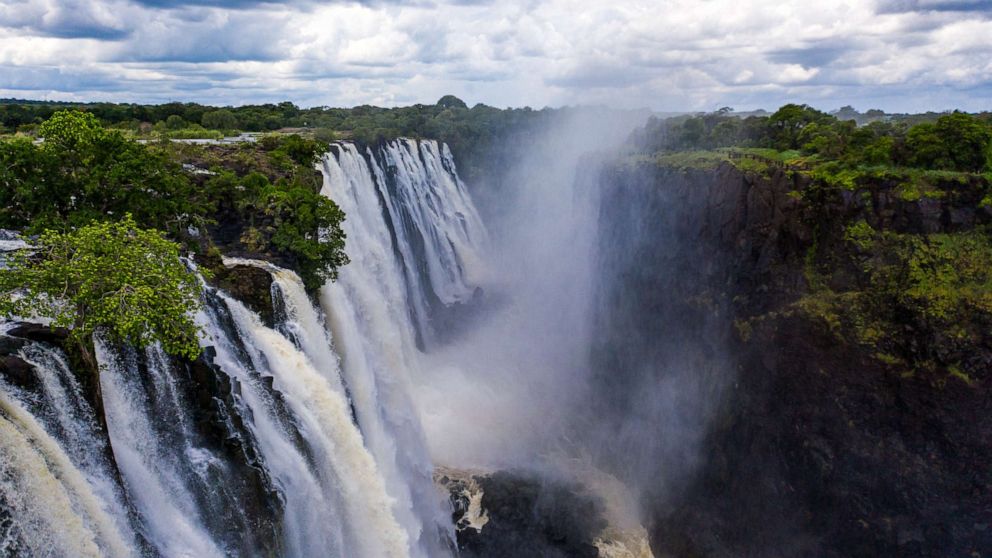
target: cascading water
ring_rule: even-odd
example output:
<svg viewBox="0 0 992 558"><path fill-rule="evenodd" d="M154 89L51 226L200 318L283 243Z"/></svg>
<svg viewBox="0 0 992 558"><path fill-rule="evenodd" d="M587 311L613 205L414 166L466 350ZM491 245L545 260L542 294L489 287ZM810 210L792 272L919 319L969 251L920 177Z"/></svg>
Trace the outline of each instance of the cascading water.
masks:
<svg viewBox="0 0 992 558"><path fill-rule="evenodd" d="M362 152L352 143L335 144L323 161L324 187L321 193L333 199L349 216L343 225L349 242L350 264L341 270L339 280L321 288L320 300L341 357L343 373L355 408L357 421L397 503L398 516L418 542L420 552L429 556L439 555L436 530L444 528L450 534L450 521L440 506L431 478L432 467L417 413L410 399L411 384L420 374L422 365L414 336L419 334L422 343L433 338L432 301L450 304L471 300L481 271L479 253L486 241L486 233L456 173L446 146L439 147L437 142L405 140ZM430 254L431 265L421 265Z"/></svg>
<svg viewBox="0 0 992 558"><path fill-rule="evenodd" d="M132 496L153 544L164 554L170 556L224 556L223 548L214 541L205 522L208 517L195 496L208 490L198 474L208 467L212 456L195 442L195 435L189 427L188 407L179 401L175 377L169 373L167 359L158 347L150 347L143 356L128 347L118 352L98 336L95 340L96 356L101 365L100 380L109 438L128 493ZM143 368L152 378L142 378Z"/></svg>
<svg viewBox="0 0 992 558"><path fill-rule="evenodd" d="M105 556L122 557L134 555L135 546L122 531L122 517L114 518L114 512L121 513L116 501L101 498L96 487L102 484L99 477L89 476L75 464L57 440L52 437L30 412L5 389L0 395L0 494L18 532L5 543L3 550L35 556Z"/></svg>
<svg viewBox="0 0 992 558"><path fill-rule="evenodd" d="M349 405L341 386L333 360L320 362L321 358L312 358L279 332L263 326L258 318L238 302L227 298L228 308L241 337L245 340L254 367L264 369L273 379L273 388L281 394L313 458L317 484L328 499L337 502L343 536L339 544L345 556L407 556L407 535L396 522L391 511L392 500L386 491L374 461L364 446L361 434L352 421ZM313 316L313 309L303 293L302 285L295 274L279 271L276 276L282 288L303 298L287 297L287 317L309 336L318 336L319 322L305 319ZM303 555L311 555L318 549L309 549ZM334 366L330 369L319 369L321 365ZM310 312L298 312L304 305Z"/></svg>
<svg viewBox="0 0 992 558"><path fill-rule="evenodd" d="M261 266L272 275L276 324L267 325L240 301L207 286L196 321L203 331L204 357L191 363L169 357L158 345L139 350L111 343L97 335L94 344L100 371L93 408L57 342L29 342L4 336L37 381L26 387L0 381L0 556L250 556L435 557L449 554L453 535L449 513L432 482L433 467L410 392L423 369L422 348L434 344L446 313L477 298L486 234L445 145L430 141L399 140L360 152L353 143L335 144L323 161L324 193L345 210L350 264L312 300L295 273L262 262L230 259L227 264Z"/></svg>
<svg viewBox="0 0 992 558"><path fill-rule="evenodd" d="M386 290L398 288L406 290L406 300L392 300L407 306L413 318L421 347L432 343L436 330L431 323L445 307L470 301L482 279L484 268L479 253L486 243L486 232L479 216L455 170L450 150L434 141L397 140L363 152L353 143L334 144L324 161L325 185L322 193L335 200L349 216L344 225L350 242L362 243L351 250L375 268L371 270ZM392 275L393 270L381 269L386 265L398 265L401 276ZM347 266L343 272L355 269L368 270L368 265ZM353 223L357 211L362 223Z"/></svg>

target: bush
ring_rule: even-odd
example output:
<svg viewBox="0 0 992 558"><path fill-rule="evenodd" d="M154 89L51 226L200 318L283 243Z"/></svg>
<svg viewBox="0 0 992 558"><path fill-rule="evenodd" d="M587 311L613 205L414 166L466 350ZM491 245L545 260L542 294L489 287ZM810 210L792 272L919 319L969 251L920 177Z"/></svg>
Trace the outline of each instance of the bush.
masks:
<svg viewBox="0 0 992 558"><path fill-rule="evenodd" d="M197 277L179 260L179 246L165 238L160 231L139 229L131 215L116 223L92 223L73 232L44 231L33 248L14 253L0 273L0 314L7 316L44 316L52 319L51 326L69 328L71 337L86 351L86 343L96 331L105 334L113 340L141 347L158 342L169 353L196 359L201 350L197 338L198 331L192 317L199 306L200 286Z"/></svg>

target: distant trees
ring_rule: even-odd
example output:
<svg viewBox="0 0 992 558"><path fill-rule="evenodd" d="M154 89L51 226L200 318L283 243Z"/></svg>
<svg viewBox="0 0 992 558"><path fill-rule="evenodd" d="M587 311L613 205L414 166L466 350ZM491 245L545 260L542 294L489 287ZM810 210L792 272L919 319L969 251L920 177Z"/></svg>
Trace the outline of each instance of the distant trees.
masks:
<svg viewBox="0 0 992 558"><path fill-rule="evenodd" d="M802 104L786 104L769 116L755 115L742 118L726 106L712 113L653 119L636 135L643 146L663 150L706 149L735 146L798 150L823 158L843 160L850 164L887 164L956 170L987 168L987 135L992 119L989 115L946 114L888 115L875 108L862 113L847 105L831 115ZM114 124L117 129L146 133L150 122L160 137L209 137L209 130L267 131L287 127L307 127L325 143L341 136L369 143L405 136L438 138L448 143L458 159L460 169L471 178L487 165L481 153L518 134L525 134L560 110L498 109L480 104L469 108L463 100L446 94L434 104L387 108L366 105L349 108L318 107L303 109L290 102L218 108L189 103L169 103L161 105L96 104L84 105L92 123ZM26 132L69 105L48 103L0 103L0 121L8 131L20 127Z"/></svg>
<svg viewBox="0 0 992 558"><path fill-rule="evenodd" d="M919 124L911 128L907 134L906 143L909 163L915 166L940 169L977 172L989 165L992 154L992 130L988 123L983 122L971 115L959 112L938 117L937 122Z"/></svg>
<svg viewBox="0 0 992 558"><path fill-rule="evenodd" d="M184 128L187 126L187 122L180 116L175 114L168 116L165 120L165 127L169 130L179 130Z"/></svg>
<svg viewBox="0 0 992 558"><path fill-rule="evenodd" d="M226 130L234 130L239 128L239 123L237 118L234 113L227 109L219 109L221 110L210 111L203 114L201 121L202 126L209 129Z"/></svg>
<svg viewBox="0 0 992 558"><path fill-rule="evenodd" d="M787 104L768 117L739 118L724 110L711 113L662 119L652 118L643 129L634 134L634 139L646 151L669 151L731 147L754 147L801 151L822 161L834 161L847 166L870 165L890 165L914 167L924 169L976 172L992 169L992 120L986 115L977 116L959 112L932 116L933 120L920 122L920 115L892 122L881 118L885 115L875 109L862 115L849 106L839 110L836 115L854 115L871 122L859 127L854 119L843 120L805 105Z"/></svg>
<svg viewBox="0 0 992 558"><path fill-rule="evenodd" d="M836 119L826 113L817 110L807 105L788 104L783 106L769 117L766 124L769 130L772 146L779 150L796 149L802 147L803 132L806 127L812 125L823 125L825 132ZM812 139L811 134L806 134L806 139Z"/></svg>
<svg viewBox="0 0 992 558"><path fill-rule="evenodd" d="M440 107L445 108L456 108L467 109L468 107L466 103L457 97L453 95L445 95L438 100L436 104Z"/></svg>

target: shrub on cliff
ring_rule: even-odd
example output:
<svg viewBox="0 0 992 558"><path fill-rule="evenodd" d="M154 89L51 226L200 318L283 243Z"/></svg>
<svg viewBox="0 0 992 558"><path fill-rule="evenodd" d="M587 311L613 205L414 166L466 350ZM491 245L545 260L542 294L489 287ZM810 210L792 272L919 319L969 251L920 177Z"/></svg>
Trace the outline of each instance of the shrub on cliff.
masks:
<svg viewBox="0 0 992 558"><path fill-rule="evenodd" d="M113 340L141 347L158 341L168 353L196 358L202 351L197 341L198 329L192 317L199 305L200 286L197 278L179 259L179 246L165 238L160 231L140 229L128 214L118 223L92 223L73 232L44 231L31 249L24 249L9 256L4 269L0 269L0 315L25 317L36 316L50 318L52 327L66 327L86 358L93 365L93 359L87 347L93 334L98 331Z"/></svg>
<svg viewBox="0 0 992 558"><path fill-rule="evenodd" d="M217 219L227 219L226 226L237 225L239 249L278 260L297 270L307 287L313 289L336 277L338 268L348 262L344 249L345 237L341 224L346 216L335 203L319 193L320 181L313 166L323 152L324 146L318 142L293 135L287 137L267 136L259 145L237 155L248 155L242 158L221 155L221 165L214 165L214 175L204 181L202 191Z"/></svg>

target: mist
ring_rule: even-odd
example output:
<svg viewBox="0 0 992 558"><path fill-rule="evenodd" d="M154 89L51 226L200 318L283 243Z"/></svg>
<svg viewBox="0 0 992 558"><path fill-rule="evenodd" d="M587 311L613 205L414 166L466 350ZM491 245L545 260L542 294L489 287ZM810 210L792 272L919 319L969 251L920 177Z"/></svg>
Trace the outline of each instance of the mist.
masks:
<svg viewBox="0 0 992 558"><path fill-rule="evenodd" d="M679 355L648 355L644 347L625 345L618 349L632 354L615 365L628 369L607 369L600 355L616 336L643 340L635 322L627 323L624 331L611 332L609 298L625 288L620 279L618 258L630 266L647 245L657 246L661 257L678 252L676 238L657 238L653 229L631 230L627 238L603 237L618 224L636 222L644 216L604 213L604 165L611 165L626 148L630 133L644 122L642 114L600 110L568 111L520 145L518 161L497 182L507 186L497 193L472 191L477 200L483 200L482 214L488 216L489 244L485 249L481 309L453 327L448 343L427 349L422 378L414 384L414 395L434 463L441 466L483 470L522 469L598 485L594 490L616 492L615 474L627 484L624 496L657 493L659 464L668 464L672 479L683 477L696 461L693 456L710 408L698 399L709 393L694 375L693 346L666 345ZM637 300L636 293L625 293L626 305Z"/></svg>

